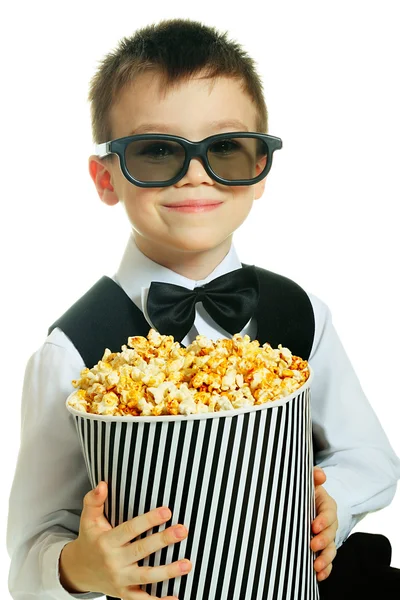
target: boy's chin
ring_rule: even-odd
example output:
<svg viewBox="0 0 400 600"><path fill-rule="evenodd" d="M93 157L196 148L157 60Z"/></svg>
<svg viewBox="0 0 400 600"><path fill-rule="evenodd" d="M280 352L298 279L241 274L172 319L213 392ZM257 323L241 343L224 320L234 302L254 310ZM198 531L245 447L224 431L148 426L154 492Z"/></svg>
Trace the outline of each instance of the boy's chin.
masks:
<svg viewBox="0 0 400 600"><path fill-rule="evenodd" d="M192 254L210 252L217 249L225 248L229 250L232 240L233 233L224 238L220 236L213 236L201 235L199 231L197 235L186 234L181 236L178 235L171 239L166 238L164 239L159 238L155 239L151 238L145 239L136 239L137 245L144 248L146 247L153 250L157 248L167 255L169 253L174 254L178 252Z"/></svg>
<svg viewBox="0 0 400 600"><path fill-rule="evenodd" d="M171 249L179 250L183 252L193 253L210 252L218 248L225 246L229 249L232 239L232 235L224 239L218 238L206 238L200 235L197 237L193 236L174 240L173 244L171 244Z"/></svg>

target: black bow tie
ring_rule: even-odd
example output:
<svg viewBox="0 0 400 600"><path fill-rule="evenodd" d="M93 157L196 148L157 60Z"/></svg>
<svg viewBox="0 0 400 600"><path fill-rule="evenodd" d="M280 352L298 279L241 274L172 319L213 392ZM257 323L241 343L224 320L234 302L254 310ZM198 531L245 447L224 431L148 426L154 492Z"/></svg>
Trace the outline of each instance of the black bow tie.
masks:
<svg viewBox="0 0 400 600"><path fill-rule="evenodd" d="M212 318L227 331L233 335L241 331L253 315L258 304L259 294L259 287L257 274L254 266L246 266L221 276L202 286L189 290L184 287L172 284L157 282L152 282L149 289L147 304L148 315L151 321L161 335L173 335L175 341L181 341L190 330L195 320L195 306L197 302L202 302L205 309Z"/></svg>

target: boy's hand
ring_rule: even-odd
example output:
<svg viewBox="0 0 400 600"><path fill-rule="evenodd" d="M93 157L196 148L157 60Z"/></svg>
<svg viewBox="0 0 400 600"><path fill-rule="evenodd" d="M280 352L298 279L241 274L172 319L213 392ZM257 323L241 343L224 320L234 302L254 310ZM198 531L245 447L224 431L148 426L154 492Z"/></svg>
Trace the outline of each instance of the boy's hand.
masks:
<svg viewBox="0 0 400 600"><path fill-rule="evenodd" d="M150 597L140 586L182 576L191 570L191 562L185 559L163 566L150 567L146 566L140 567L137 562L164 547L181 541L187 537L187 529L183 526L174 526L136 541L139 535L156 526L167 522L171 517L171 512L165 517L160 514L160 507L121 524L114 528L108 522L104 514L104 504L108 493L107 483L103 481L99 484L100 493L96 495L93 489L84 496L78 537L64 547L60 557L60 578L63 586L68 588L69 593L99 592L109 596L121 598L125 600L143 600ZM175 532L175 528L179 528L182 533L179 537ZM181 565L187 565L186 571L181 570ZM171 595L163 600L175 600Z"/></svg>
<svg viewBox="0 0 400 600"><path fill-rule="evenodd" d="M319 467L314 467L314 476L315 496L317 517L312 523L312 530L315 535L310 544L311 548L314 552L321 551L314 563L314 568L317 573L317 582L322 581L328 577L332 570L332 563L337 553L335 542L336 533L338 528L337 507L336 501L330 496L322 485L326 480L326 476L323 470Z"/></svg>

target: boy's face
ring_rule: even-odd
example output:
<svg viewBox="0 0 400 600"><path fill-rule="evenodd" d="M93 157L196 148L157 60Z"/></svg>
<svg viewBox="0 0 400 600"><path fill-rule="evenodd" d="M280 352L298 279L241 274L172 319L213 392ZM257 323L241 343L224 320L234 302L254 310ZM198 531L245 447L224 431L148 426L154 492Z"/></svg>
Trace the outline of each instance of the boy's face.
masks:
<svg viewBox="0 0 400 600"><path fill-rule="evenodd" d="M209 252L220 255L220 261L228 253L234 232L244 222L250 211L254 200L260 198L264 190L266 178L251 186L226 186L215 181L207 174L199 157L192 160L186 174L180 181L168 187L144 188L136 186L127 180L121 171L117 157L113 156L112 162L103 161L94 155L89 160L89 170L100 197L108 206L122 202L132 226L137 246L148 256L163 265L169 261L184 260L183 253L201 254ZM213 88L210 81L196 78L170 91L163 97L158 93L159 78L150 73L140 76L135 82L124 89L111 112L113 139L137 133L168 133L184 137L192 141L199 141L213 134L235 131L256 131L256 112L252 101L241 89L239 82L228 78L219 78ZM190 199L214 201L220 204L212 210L201 212L185 212L169 209L166 205ZM242 122L225 126L212 125L211 121L236 120ZM160 124L145 131L137 129L145 123Z"/></svg>

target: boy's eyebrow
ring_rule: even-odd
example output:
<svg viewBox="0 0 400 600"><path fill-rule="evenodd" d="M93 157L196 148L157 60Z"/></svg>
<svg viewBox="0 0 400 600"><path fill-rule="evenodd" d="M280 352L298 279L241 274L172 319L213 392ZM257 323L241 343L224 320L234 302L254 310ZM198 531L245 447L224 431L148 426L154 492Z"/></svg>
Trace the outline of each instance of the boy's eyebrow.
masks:
<svg viewBox="0 0 400 600"><path fill-rule="evenodd" d="M151 133L160 132L168 133L170 131L176 131L178 128L173 125L169 125L164 123L144 123L133 130L127 135L135 135L140 133L153 132ZM230 120L212 121L207 125L210 129L217 128L219 129L228 127L233 128L237 130L244 131L249 131L248 127L240 121L235 119Z"/></svg>

